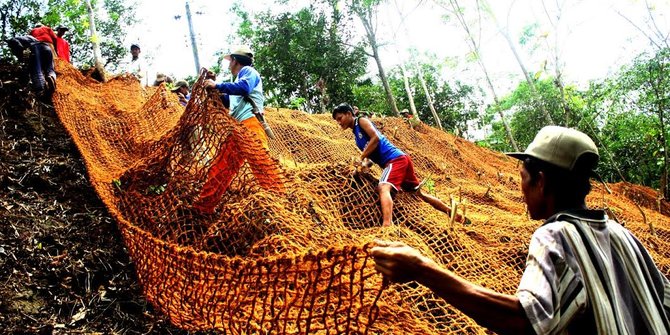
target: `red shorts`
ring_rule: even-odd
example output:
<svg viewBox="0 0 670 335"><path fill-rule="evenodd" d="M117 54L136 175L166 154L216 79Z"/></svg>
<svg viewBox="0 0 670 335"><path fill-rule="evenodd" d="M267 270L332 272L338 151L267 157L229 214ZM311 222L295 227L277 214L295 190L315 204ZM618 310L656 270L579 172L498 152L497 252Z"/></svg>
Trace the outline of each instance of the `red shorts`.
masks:
<svg viewBox="0 0 670 335"><path fill-rule="evenodd" d="M415 174L414 167L411 158L407 155L403 155L388 162L381 175L379 185L386 184L391 184L395 190L414 191L415 189L420 183Z"/></svg>

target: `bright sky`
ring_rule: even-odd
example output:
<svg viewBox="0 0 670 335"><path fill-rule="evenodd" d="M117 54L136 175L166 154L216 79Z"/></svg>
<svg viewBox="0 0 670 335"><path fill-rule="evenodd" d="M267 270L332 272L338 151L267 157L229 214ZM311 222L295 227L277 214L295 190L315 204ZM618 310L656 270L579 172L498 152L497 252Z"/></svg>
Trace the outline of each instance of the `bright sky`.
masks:
<svg viewBox="0 0 670 335"><path fill-rule="evenodd" d="M563 6L563 15L558 24L558 35L548 22L541 0L488 0L500 25L507 26L513 39L518 42L522 28L538 22L537 35L547 35L546 39L534 42L539 47L532 51L530 47L516 45L527 70L534 72L541 69L543 62L548 61L547 71L553 72L553 56L548 52L545 41L554 44L554 36L558 36L558 47L564 70L565 82L585 85L589 80L601 78L614 71L644 50L650 49L648 39L622 16L628 18L646 32L650 32L651 23L644 1L618 0L567 0L544 0L550 13L555 16L557 3ZM382 49L381 58L387 70L406 60L406 48L413 47L423 52L434 54L434 58L456 66L448 67L445 74L448 78L481 85L488 92L482 81L483 75L476 63L466 61L469 50L465 40L466 35L455 19L445 21L446 9L433 5L433 1L423 1L421 6L415 9L415 0L391 0L379 16L379 37L387 45ZM153 81L156 71L172 74L179 79L196 73L188 30L184 0L144 0L138 5L137 14L138 24L128 37L127 44L138 42L150 68L149 80ZM217 50L228 50L238 42L227 40L236 29L234 23L238 21L229 10L232 1L190 0L190 5L196 34L201 66L211 66L217 58L214 54ZM519 66L501 34L497 32L491 19L486 19L480 34L483 60L494 80L498 95L506 94L523 78ZM648 4L652 7L656 26L667 35L670 31L670 0L648 0ZM277 10L279 6L270 0L259 0L244 4L252 13L270 8ZM408 34L403 33L395 3L402 7ZM306 1L291 1L289 6L296 9ZM472 19L470 23L476 22L471 9L466 8L466 16ZM370 73L377 74L374 62L370 60ZM461 0L461 5L471 4L473 1Z"/></svg>

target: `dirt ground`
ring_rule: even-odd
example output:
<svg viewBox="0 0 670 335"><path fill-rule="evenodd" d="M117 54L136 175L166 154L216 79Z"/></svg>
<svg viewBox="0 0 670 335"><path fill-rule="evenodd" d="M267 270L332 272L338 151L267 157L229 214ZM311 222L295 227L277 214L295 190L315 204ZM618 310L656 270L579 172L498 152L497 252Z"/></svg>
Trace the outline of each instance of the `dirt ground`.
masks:
<svg viewBox="0 0 670 335"><path fill-rule="evenodd" d="M126 252L116 224L88 182L85 167L76 148L58 120L48 99L37 99L26 86L19 67L0 59L0 334L187 334L188 332L172 327L168 321L156 313L144 298L136 278L132 262Z"/></svg>

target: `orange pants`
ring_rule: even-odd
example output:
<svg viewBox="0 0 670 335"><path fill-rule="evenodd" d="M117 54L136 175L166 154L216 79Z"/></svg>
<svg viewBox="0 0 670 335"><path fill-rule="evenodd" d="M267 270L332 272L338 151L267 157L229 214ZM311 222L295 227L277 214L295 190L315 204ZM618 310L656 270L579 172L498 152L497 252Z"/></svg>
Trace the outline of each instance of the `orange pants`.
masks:
<svg viewBox="0 0 670 335"><path fill-rule="evenodd" d="M250 164L253 173L261 186L267 189L278 189L277 185L281 185L280 189L284 189L281 184L279 171L273 161L269 161L269 155L258 154L253 157L244 157L243 153L240 147L238 136L230 135L221 146L220 152L215 158L208 172L206 181L202 188L199 196L193 207L204 213L212 213L246 160L253 160ZM252 138L258 138L267 152L268 149L268 138L262 126L255 116L241 122L249 130Z"/></svg>
<svg viewBox="0 0 670 335"><path fill-rule="evenodd" d="M257 135L257 137L261 142L265 149L269 150L268 138L262 125L256 117L252 117L240 122L244 125L250 130Z"/></svg>

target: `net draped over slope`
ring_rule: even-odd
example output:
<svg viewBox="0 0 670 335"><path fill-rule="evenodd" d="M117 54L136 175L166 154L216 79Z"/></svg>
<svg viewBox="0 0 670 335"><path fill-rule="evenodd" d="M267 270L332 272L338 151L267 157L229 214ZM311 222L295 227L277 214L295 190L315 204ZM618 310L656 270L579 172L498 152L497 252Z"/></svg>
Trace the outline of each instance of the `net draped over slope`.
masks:
<svg viewBox="0 0 670 335"><path fill-rule="evenodd" d="M229 334L274 333L356 333L389 334L485 333L484 329L421 286L411 284L386 286L367 253L371 241L376 238L405 241L467 279L500 292L513 293L522 275L529 238L539 222L528 220L521 195L516 161L420 123L414 130L398 117L372 120L391 141L413 158L419 177L433 180L424 187L468 217L470 223L459 222L425 204L414 194L400 193L395 197L394 227L380 228L381 213L375 189L379 168L369 173L355 173L350 160L359 154L350 131L341 130L329 115L312 115L290 110L266 109L266 116L276 135L267 152L259 142L251 140L246 129L227 115L216 95L202 89L202 77L196 84L185 110L165 87L143 88L131 78L118 78L103 84L86 78L68 64L58 62L58 88L53 101L60 119L73 138L86 163L91 183L118 223L147 299L176 325L189 330L217 329ZM606 207L642 240L664 273L670 273L668 204L657 199L655 191L621 182L610 186L610 195L598 184L587 200L591 207ZM224 166L214 214L205 214L193 208L204 185L212 182L210 172L213 165Z"/></svg>

